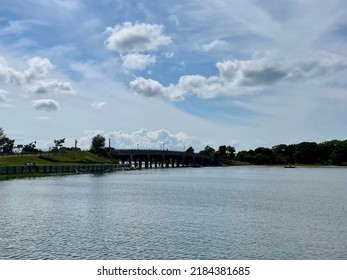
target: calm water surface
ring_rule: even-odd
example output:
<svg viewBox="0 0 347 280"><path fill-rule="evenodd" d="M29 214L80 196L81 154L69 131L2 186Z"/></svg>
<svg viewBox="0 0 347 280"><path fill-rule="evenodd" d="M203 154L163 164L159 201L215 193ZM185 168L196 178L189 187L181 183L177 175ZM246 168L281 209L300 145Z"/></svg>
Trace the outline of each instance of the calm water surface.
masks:
<svg viewBox="0 0 347 280"><path fill-rule="evenodd" d="M286 169L282 167L229 167L225 168L188 168L147 170L96 175L92 174L0 181L0 259L347 259L347 168L306 168Z"/></svg>

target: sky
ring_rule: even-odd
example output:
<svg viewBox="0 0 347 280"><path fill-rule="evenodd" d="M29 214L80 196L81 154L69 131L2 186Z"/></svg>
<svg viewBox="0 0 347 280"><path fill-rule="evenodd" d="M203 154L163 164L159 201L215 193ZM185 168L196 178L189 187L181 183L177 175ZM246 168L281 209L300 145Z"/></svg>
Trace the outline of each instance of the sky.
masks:
<svg viewBox="0 0 347 280"><path fill-rule="evenodd" d="M292 144L307 141L321 142L334 139L347 139L347 2L343 0L213 0L138 1L126 0L1 0L0 17L0 124L9 138L15 139L15 144L25 144L35 141L40 150L54 146L54 139L66 138L65 146L72 147L77 139L79 148L86 149L90 147L92 137L100 133L116 148L130 148L183 150L191 146L198 151L209 145L217 149L221 145L234 146L237 151L259 147L271 147L278 144Z"/></svg>

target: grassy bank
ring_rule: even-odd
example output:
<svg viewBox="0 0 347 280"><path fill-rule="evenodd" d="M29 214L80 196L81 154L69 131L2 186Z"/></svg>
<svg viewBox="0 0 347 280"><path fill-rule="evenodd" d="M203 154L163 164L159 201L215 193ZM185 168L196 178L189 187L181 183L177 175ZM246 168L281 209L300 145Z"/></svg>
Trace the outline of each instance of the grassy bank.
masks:
<svg viewBox="0 0 347 280"><path fill-rule="evenodd" d="M28 163L34 163L37 165L60 165L83 164L100 164L113 163L110 159L96 155L87 151L79 151L69 150L58 153L31 155L0 156L0 165L5 166L20 166L25 165Z"/></svg>
<svg viewBox="0 0 347 280"><path fill-rule="evenodd" d="M35 166L69 166L74 165L78 166L89 165L110 164L115 163L111 159L99 156L90 152L86 151L71 150L67 150L59 153L52 153L32 155L24 155L4 156L0 156L0 167L6 167L25 166L29 163L35 163ZM51 175L53 174L58 175L58 174L62 175L62 173L49 173L27 172L29 173L7 174L0 174L0 180L5 179L16 178L35 177Z"/></svg>

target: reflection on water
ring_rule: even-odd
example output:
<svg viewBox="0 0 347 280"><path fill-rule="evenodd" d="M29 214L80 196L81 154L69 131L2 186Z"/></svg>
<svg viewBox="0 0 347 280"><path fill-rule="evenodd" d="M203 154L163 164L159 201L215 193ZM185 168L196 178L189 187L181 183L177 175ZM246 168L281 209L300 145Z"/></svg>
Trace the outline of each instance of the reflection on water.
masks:
<svg viewBox="0 0 347 280"><path fill-rule="evenodd" d="M0 181L0 259L347 259L347 186L347 170L342 168L304 168L288 169L276 167L231 167L227 168L203 168L199 169L185 168L148 170L102 174L89 174L69 176Z"/></svg>

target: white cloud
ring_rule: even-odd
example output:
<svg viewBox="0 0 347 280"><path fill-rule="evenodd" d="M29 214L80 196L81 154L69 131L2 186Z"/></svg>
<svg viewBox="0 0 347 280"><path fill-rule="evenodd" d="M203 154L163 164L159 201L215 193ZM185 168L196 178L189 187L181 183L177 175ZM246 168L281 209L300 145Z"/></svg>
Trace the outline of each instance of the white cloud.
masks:
<svg viewBox="0 0 347 280"><path fill-rule="evenodd" d="M163 148L163 143L165 149L176 150L182 151L185 146L186 150L190 145L196 148L200 148L206 143L192 136L190 136L183 132L172 133L164 129L154 130L150 130L142 128L136 131L129 133L121 131L116 131L105 134L111 139L112 146L116 148L136 148L139 144L139 148L148 149L158 149Z"/></svg>
<svg viewBox="0 0 347 280"><path fill-rule="evenodd" d="M35 110L40 110L48 112L59 111L60 109L59 103L54 100L50 99L40 99L38 100L33 100L32 103Z"/></svg>
<svg viewBox="0 0 347 280"><path fill-rule="evenodd" d="M31 58L26 61L29 67L26 71L18 71L14 69L9 66L4 58L0 56L0 79L2 79L6 82L13 85L21 87L23 90L39 94L56 93L60 93L71 94L76 93L72 87L70 82L66 82L57 80L47 79L41 79L48 76L51 70L54 69L54 65L50 61L48 58L36 57Z"/></svg>
<svg viewBox="0 0 347 280"><path fill-rule="evenodd" d="M38 78L46 77L51 70L54 69L54 65L52 64L48 58L34 57L27 61L28 65L29 65L29 69L24 72L24 75L27 81L31 81Z"/></svg>
<svg viewBox="0 0 347 280"><path fill-rule="evenodd" d="M130 83L131 90L135 93L149 97L154 96L165 96L172 100L183 100L188 93L194 94L201 98L214 98L220 96L232 96L241 95L259 92L264 86L271 85L283 81L288 81L298 83L303 82L312 82L319 83L333 79L335 74L339 72L347 70L347 60L340 56L324 52L306 53L287 56L278 52L269 52L265 56L248 60L226 60L215 64L219 71L219 76L214 76L206 77L199 75L189 75L181 76L177 84L171 84L166 87L151 79L147 80L141 77L137 78Z"/></svg>
<svg viewBox="0 0 347 280"><path fill-rule="evenodd" d="M151 79L144 79L143 77L139 77L134 79L134 80L130 82L130 85L132 92L148 97L156 96L160 96L165 94L165 88L158 82Z"/></svg>
<svg viewBox="0 0 347 280"><path fill-rule="evenodd" d="M85 149L89 148L93 137L98 134L102 135L107 139L111 139L111 147L118 149L134 149L132 148L146 149L165 149L182 151L190 146L191 146L198 151L205 147L208 143L198 138L182 132L173 133L164 129L150 130L143 128L131 132L119 131L106 132L99 130L90 130L84 131L85 135L79 138L78 142L78 146Z"/></svg>
<svg viewBox="0 0 347 280"><path fill-rule="evenodd" d="M222 40L217 39L210 42L211 43L205 44L203 45L202 48L205 52L207 52L211 50L227 44L226 42Z"/></svg>
<svg viewBox="0 0 347 280"><path fill-rule="evenodd" d="M91 105L92 108L96 109L100 109L106 106L108 104L104 101L99 101L101 102L95 101L91 104Z"/></svg>
<svg viewBox="0 0 347 280"><path fill-rule="evenodd" d="M38 80L36 79L47 77L50 71L54 69L54 65L50 62L48 58L34 57L26 61L29 66L28 70L22 71L18 71L8 66L6 60L0 56L0 77L6 82L14 85L23 87L24 90L42 94L43 93L54 92L67 93L71 94L75 92L70 84L72 83L55 80Z"/></svg>
<svg viewBox="0 0 347 280"><path fill-rule="evenodd" d="M158 50L160 46L167 45L171 43L171 38L164 34L164 25L153 24L137 23L126 22L121 25L118 24L114 27L108 27L106 31L109 35L105 43L106 47L110 50L116 51L121 53L124 52L137 52L154 51Z"/></svg>
<svg viewBox="0 0 347 280"><path fill-rule="evenodd" d="M66 82L54 80L38 80L28 86L27 89L38 94L43 94L55 92L62 93L71 94L75 93L75 92L72 87L70 82Z"/></svg>
<svg viewBox="0 0 347 280"><path fill-rule="evenodd" d="M14 69L8 66L6 61L4 58L0 58L0 76L7 82L11 84L17 85L19 86L31 83L35 79L39 78L46 77L50 71L55 67L47 58L35 57L32 58L27 60L27 64L30 65L28 69L22 72Z"/></svg>
<svg viewBox="0 0 347 280"><path fill-rule="evenodd" d="M275 52L270 52L260 58L256 58L249 60L227 60L222 62L218 62L216 65L219 70L221 77L238 85L243 86L259 86L273 84L282 80L290 80L296 82L304 78L310 80L339 72L339 71L347 69L347 60L343 57L325 52L305 52L298 54L290 54L284 55L283 53Z"/></svg>
<svg viewBox="0 0 347 280"><path fill-rule="evenodd" d="M128 54L121 57L123 62L122 67L127 70L143 70L149 66L155 64L156 62L156 57L152 55L148 55L137 53L130 53L132 54Z"/></svg>

